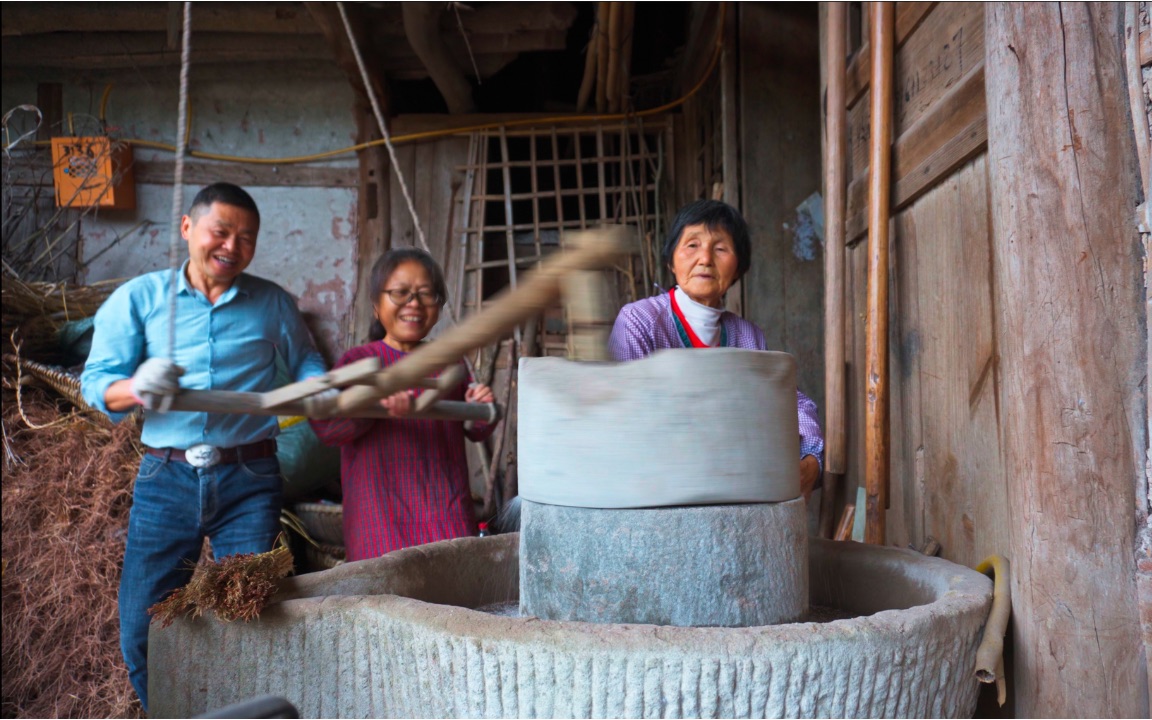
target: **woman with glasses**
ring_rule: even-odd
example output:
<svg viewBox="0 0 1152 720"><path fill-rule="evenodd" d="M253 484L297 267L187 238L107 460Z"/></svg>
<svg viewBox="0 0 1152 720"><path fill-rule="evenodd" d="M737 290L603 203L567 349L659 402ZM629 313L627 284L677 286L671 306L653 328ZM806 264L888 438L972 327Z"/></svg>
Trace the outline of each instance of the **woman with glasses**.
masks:
<svg viewBox="0 0 1152 720"><path fill-rule="evenodd" d="M393 417L385 419L336 418L310 421L323 443L342 448L343 519L346 559L350 561L375 557L400 548L478 533L469 481L464 440L482 441L495 427L480 423L467 430L461 422L403 418L411 412L416 391L402 391L380 401ZM369 343L347 351L335 367L340 367L368 357L379 357L381 367L388 367L418 347L436 324L447 294L442 270L429 254L417 248L398 248L385 253L374 265L371 277L374 317ZM441 394L442 399L485 403L494 401L488 386L463 383L455 390Z"/></svg>

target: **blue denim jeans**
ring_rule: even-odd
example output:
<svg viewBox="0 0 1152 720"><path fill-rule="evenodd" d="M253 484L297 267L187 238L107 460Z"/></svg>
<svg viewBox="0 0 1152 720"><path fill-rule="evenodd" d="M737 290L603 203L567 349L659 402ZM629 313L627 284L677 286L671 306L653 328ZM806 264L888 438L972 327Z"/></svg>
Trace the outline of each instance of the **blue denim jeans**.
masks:
<svg viewBox="0 0 1152 720"><path fill-rule="evenodd" d="M276 456L201 469L176 461L145 454L136 480L119 596L121 646L133 686L147 710L147 644L150 619L146 610L189 581L205 536L210 537L216 559L234 554L263 552L271 549L280 530L279 518L282 502L282 481Z"/></svg>

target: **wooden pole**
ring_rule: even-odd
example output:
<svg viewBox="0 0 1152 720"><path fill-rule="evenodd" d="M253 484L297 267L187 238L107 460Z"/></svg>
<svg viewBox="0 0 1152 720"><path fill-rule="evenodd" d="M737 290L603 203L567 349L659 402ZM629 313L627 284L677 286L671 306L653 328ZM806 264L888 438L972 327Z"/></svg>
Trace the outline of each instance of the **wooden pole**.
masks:
<svg viewBox="0 0 1152 720"><path fill-rule="evenodd" d="M623 13L621 33L621 44L619 74L617 85L617 93L619 101L618 112L625 112L629 110L631 68L631 64L635 26L635 2L623 2Z"/></svg>
<svg viewBox="0 0 1152 720"><path fill-rule="evenodd" d="M296 400L270 407L264 399L264 393L250 392L190 389L183 391L174 398L170 411L245 414L251 415L308 416L308 409L304 400ZM427 419L494 423L502 418L501 407L492 402L487 404L452 401L420 402L421 396L415 409L403 419ZM392 417L387 410L377 404L364 407L342 416L346 417L383 419Z"/></svg>
<svg viewBox="0 0 1152 720"><path fill-rule="evenodd" d="M595 91L595 105L597 113L604 113L607 109L607 93L606 95L608 72L608 37L610 17L611 3L603 1L598 3L597 17L596 54L597 77Z"/></svg>
<svg viewBox="0 0 1152 720"><path fill-rule="evenodd" d="M1068 2L1056 4L990 3L985 8L988 168L1000 431L1005 476L988 480L1006 484L1012 569L1013 676L1010 681L1017 717L1149 717L1148 624L1141 625L1140 585L1148 578L1138 533L1147 520L1147 496L1138 489L1146 471L1146 320L1142 288L1142 247L1132 216L1141 194L1123 58L1123 4Z"/></svg>
<svg viewBox="0 0 1152 720"><path fill-rule="evenodd" d="M619 83L621 71L619 58L621 49L621 28L623 20L623 2L610 2L610 9L608 31L608 52L606 88L607 108L609 113L616 113L620 110Z"/></svg>
<svg viewBox="0 0 1152 720"><path fill-rule="evenodd" d="M578 93L577 112L584 112L592 95L597 79L597 54L599 31L598 21L594 24L589 42L586 48L585 66L583 78Z"/></svg>
<svg viewBox="0 0 1152 720"><path fill-rule="evenodd" d="M866 504L865 542L884 545L886 539L886 521L887 487L890 469L889 447L888 366L888 289L890 196L891 192L891 129L893 98L894 2L874 2L871 7L871 84L869 171L868 280L867 285L865 459Z"/></svg>
<svg viewBox="0 0 1152 720"><path fill-rule="evenodd" d="M845 149L847 118L845 91L847 59L847 2L833 2L828 7L825 56L827 73L825 159L825 220L824 295L825 316L824 333L825 361L825 442L824 475L820 522L821 536L832 537L835 507L846 465L845 327L844 246L846 182Z"/></svg>

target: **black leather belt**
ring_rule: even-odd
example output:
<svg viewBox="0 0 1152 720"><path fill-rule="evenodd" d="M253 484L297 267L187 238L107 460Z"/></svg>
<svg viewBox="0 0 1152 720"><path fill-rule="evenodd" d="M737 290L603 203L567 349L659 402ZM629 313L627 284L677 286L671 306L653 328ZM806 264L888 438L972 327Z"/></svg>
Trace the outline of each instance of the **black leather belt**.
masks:
<svg viewBox="0 0 1152 720"><path fill-rule="evenodd" d="M204 444L194 446L186 450L175 448L144 448L148 454L167 459L183 462L198 468L205 468L223 464L235 464L243 460L256 460L276 455L277 444L275 439L267 439L256 443L230 448L219 448Z"/></svg>

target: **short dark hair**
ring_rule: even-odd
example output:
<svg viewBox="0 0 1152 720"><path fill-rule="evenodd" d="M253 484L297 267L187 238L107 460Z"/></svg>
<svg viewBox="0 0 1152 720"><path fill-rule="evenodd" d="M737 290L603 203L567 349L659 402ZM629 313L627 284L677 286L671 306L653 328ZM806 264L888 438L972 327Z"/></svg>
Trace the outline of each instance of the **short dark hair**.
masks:
<svg viewBox="0 0 1152 720"><path fill-rule="evenodd" d="M216 202L241 208L254 214L259 224L260 215L257 205L249 193L237 185L224 182L217 182L202 188L195 196L187 214L194 220L198 219L201 214Z"/></svg>
<svg viewBox="0 0 1152 720"><path fill-rule="evenodd" d="M685 229L694 225L703 224L711 231L721 228L731 236L738 262L736 279L738 280L749 270L751 263L751 248L748 227L742 215L732 206L718 200L697 200L681 208L677 214L666 237L662 253L663 266L671 272L673 255Z"/></svg>
<svg viewBox="0 0 1152 720"><path fill-rule="evenodd" d="M427 252L417 247L398 247L385 252L373 265L370 281L370 295L373 305L379 300L389 279L398 266L406 262L413 261L421 263L431 279L433 291L437 294L441 307L447 301L447 288L443 272L437 261ZM378 319L374 319L369 331L369 340L382 340L386 333Z"/></svg>

